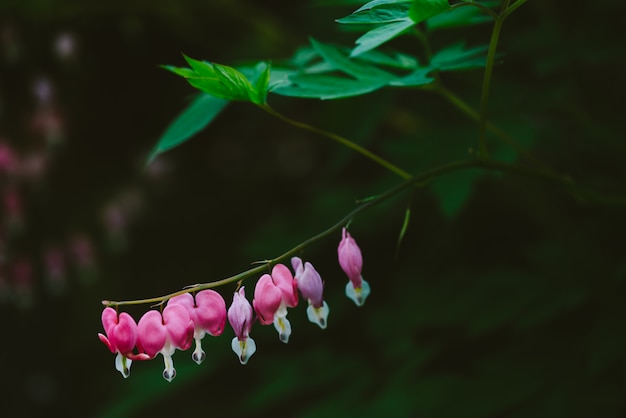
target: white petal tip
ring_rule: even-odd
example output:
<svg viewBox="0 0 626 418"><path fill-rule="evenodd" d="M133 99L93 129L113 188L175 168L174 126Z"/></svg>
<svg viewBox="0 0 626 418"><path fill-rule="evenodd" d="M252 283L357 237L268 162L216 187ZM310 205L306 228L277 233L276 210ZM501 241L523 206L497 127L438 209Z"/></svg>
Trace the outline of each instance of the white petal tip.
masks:
<svg viewBox="0 0 626 418"><path fill-rule="evenodd" d="M115 365L117 370L121 373L124 378L128 378L130 375L130 369L132 362L133 361L125 357L120 353L118 353L115 360Z"/></svg>
<svg viewBox="0 0 626 418"><path fill-rule="evenodd" d="M173 360L171 356L172 355L167 355L162 353L164 361L165 367L164 371L163 372L163 377L166 381L171 382L176 376L176 371L173 365Z"/></svg>
<svg viewBox="0 0 626 418"><path fill-rule="evenodd" d="M291 334L291 326L289 320L283 316L275 315L274 321L274 325L279 335L280 342L287 343Z"/></svg>
<svg viewBox="0 0 626 418"><path fill-rule="evenodd" d="M256 344L252 338L248 337L240 341L237 337L234 337L231 343L231 347L237 356L241 364L246 365L250 357L255 353L256 349Z"/></svg>
<svg viewBox="0 0 626 418"><path fill-rule="evenodd" d="M329 313L329 309L327 304L324 300L322 307L316 308L310 304L307 309L307 316L310 322L317 324L321 329L325 329L327 325L327 318Z"/></svg>
<svg viewBox="0 0 626 418"><path fill-rule="evenodd" d="M192 356L193 361L199 365L206 359L206 355L204 351L202 350L201 346L201 342L200 338L198 338L194 341L196 342L194 353L193 351Z"/></svg>
<svg viewBox="0 0 626 418"><path fill-rule="evenodd" d="M370 295L370 288L369 283L362 279L361 288L354 288L352 282L349 281L346 286L346 296L355 302L356 306L362 306L365 302L366 298Z"/></svg>

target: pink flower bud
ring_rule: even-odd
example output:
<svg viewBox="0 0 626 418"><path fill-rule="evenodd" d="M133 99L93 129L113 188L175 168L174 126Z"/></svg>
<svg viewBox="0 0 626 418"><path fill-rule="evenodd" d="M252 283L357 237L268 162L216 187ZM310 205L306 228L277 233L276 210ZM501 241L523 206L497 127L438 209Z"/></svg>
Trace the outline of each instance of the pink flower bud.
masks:
<svg viewBox="0 0 626 418"><path fill-rule="evenodd" d="M245 297L245 287L242 286L233 296L233 301L227 313L229 322L235 333L235 336L231 342L231 346L233 350L238 357L241 363L245 365L256 350L256 346L254 340L248 336L251 329L253 317L253 310L251 305Z"/></svg>
<svg viewBox="0 0 626 418"><path fill-rule="evenodd" d="M307 309L307 316L310 321L319 325L322 329L326 328L327 318L329 311L328 305L323 300L323 282L319 274L311 264L307 261L303 267L302 260L298 257L293 257L291 260L295 273L295 280L300 291L303 297L308 300L309 305Z"/></svg>
<svg viewBox="0 0 626 418"><path fill-rule="evenodd" d="M361 252L356 242L344 227L342 231L342 239L338 247L338 260L341 267L350 280L346 287L346 295L351 299L359 306L362 306L370 292L369 284L362 278L361 274L363 261Z"/></svg>
<svg viewBox="0 0 626 418"><path fill-rule="evenodd" d="M312 263L306 262L303 267L302 260L298 257L293 257L291 260L295 273L295 280L302 296L310 302L314 307L320 307L323 302L323 283L319 274L311 264Z"/></svg>

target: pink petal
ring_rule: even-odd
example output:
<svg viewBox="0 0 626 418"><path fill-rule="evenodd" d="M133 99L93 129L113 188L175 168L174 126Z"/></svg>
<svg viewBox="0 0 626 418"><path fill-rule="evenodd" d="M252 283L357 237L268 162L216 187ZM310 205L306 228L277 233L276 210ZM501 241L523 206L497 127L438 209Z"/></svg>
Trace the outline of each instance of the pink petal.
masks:
<svg viewBox="0 0 626 418"><path fill-rule="evenodd" d="M105 344L112 353L114 353L116 352L116 348L112 345L105 335L98 333L98 336L101 341Z"/></svg>
<svg viewBox="0 0 626 418"><path fill-rule="evenodd" d="M303 297L308 300L316 308L321 308L323 301L323 283L319 274L312 265L312 264L306 261L304 268L300 274L296 278L297 285Z"/></svg>
<svg viewBox="0 0 626 418"><path fill-rule="evenodd" d="M194 319L194 323L199 326L213 336L218 336L222 334L225 328L226 316L227 315L225 302L221 294L213 290L208 289L199 292L195 295L197 319Z"/></svg>
<svg viewBox="0 0 626 418"><path fill-rule="evenodd" d="M345 272L355 288L361 288L361 274L363 261L362 260L362 255L360 249L351 235L347 232L346 228L343 228L342 233L342 239L338 247L338 260L340 265L344 272Z"/></svg>
<svg viewBox="0 0 626 418"><path fill-rule="evenodd" d="M184 306L176 304L166 306L163 312L163 322L166 328L171 343L176 347L182 350L187 350L192 345L194 326L188 311Z"/></svg>
<svg viewBox="0 0 626 418"><path fill-rule="evenodd" d="M110 307L106 307L103 311L101 317L102 324L106 334L108 335L111 328L118 324L118 315L116 310Z"/></svg>
<svg viewBox="0 0 626 418"><path fill-rule="evenodd" d="M141 352L145 353L152 358L163 349L167 338L167 330L163 324L163 320L160 312L155 310L150 310L143 315L138 324L138 337L137 346Z"/></svg>
<svg viewBox="0 0 626 418"><path fill-rule="evenodd" d="M113 334L109 336L110 341L115 345L120 353L125 354L132 352L136 344L138 336L138 328L133 318L127 312L122 312L119 316L119 323L114 329Z"/></svg>
<svg viewBox="0 0 626 418"><path fill-rule="evenodd" d="M271 275L272 279L277 287L282 291L283 298L282 299L286 306L291 307L297 306L298 302L297 285L289 269L284 264L278 264L273 267Z"/></svg>
<svg viewBox="0 0 626 418"><path fill-rule="evenodd" d="M245 287L243 286L238 290L240 291L234 293L233 297L233 301L227 312L228 320L235 333L236 337L241 341L247 338L252 325L253 313L252 307L245 296Z"/></svg>
<svg viewBox="0 0 626 418"><path fill-rule="evenodd" d="M282 291L274 283L271 276L269 274L265 274L258 280L255 289L253 304L255 312L256 312L260 322L264 325L268 325L274 322L274 316L282 301Z"/></svg>

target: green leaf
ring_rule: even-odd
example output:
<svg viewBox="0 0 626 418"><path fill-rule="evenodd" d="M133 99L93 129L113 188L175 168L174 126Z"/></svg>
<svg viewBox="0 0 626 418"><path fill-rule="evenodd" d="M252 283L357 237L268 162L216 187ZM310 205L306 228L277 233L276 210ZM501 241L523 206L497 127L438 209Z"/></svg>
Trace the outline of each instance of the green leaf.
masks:
<svg viewBox="0 0 626 418"><path fill-rule="evenodd" d="M372 9L381 6L393 4L411 3L411 0L374 0L369 2L362 6L353 13L358 13L362 11Z"/></svg>
<svg viewBox="0 0 626 418"><path fill-rule="evenodd" d="M365 52L373 49L387 42L403 33L406 30L414 25L414 22L409 18L405 18L404 20L387 24L376 28L369 31L356 40L357 47L354 48L350 55L352 58Z"/></svg>
<svg viewBox="0 0 626 418"><path fill-rule="evenodd" d="M487 45L483 45L466 49L463 42L461 42L443 49L434 54L431 60L430 66L434 69L444 71L461 70L484 67L486 60Z"/></svg>
<svg viewBox="0 0 626 418"><path fill-rule="evenodd" d="M260 63L257 67L257 71L259 71L259 74L256 80L255 85L255 89L256 93L252 100L255 104L262 105L266 103L267 94L270 88L270 84L271 66L266 63Z"/></svg>
<svg viewBox="0 0 626 418"><path fill-rule="evenodd" d="M449 6L448 0L414 0L412 5L409 11L409 16L415 23L419 23L425 20L437 15L450 9L450 4Z"/></svg>
<svg viewBox="0 0 626 418"><path fill-rule="evenodd" d="M451 8L444 12L429 18L426 22L427 28L431 31L441 29L454 28L480 24L493 21L492 17L488 15L483 11L476 7L454 7L456 8ZM497 5L498 2L485 3L485 6Z"/></svg>
<svg viewBox="0 0 626 418"><path fill-rule="evenodd" d="M294 97L326 99L336 99L360 95L368 93L378 89L384 86L387 82L374 83L370 80L356 80L343 77L324 75L295 74L289 77L290 84L276 87L272 92L277 94Z"/></svg>
<svg viewBox="0 0 626 418"><path fill-rule="evenodd" d="M337 23L344 24L376 24L389 23L403 20L408 17L409 3L401 3L399 4L391 4L384 7L380 7L364 10L359 12L355 12L347 16L336 20Z"/></svg>
<svg viewBox="0 0 626 418"><path fill-rule="evenodd" d="M195 71L189 68L180 67L176 67L168 65L163 65L161 67L167 70L185 78L195 76Z"/></svg>
<svg viewBox="0 0 626 418"><path fill-rule="evenodd" d="M404 237L408 228L408 227L410 220L411 210L410 205L406 207L405 213L404 220L400 231L399 234L396 245L396 256L398 255L401 244Z"/></svg>
<svg viewBox="0 0 626 418"><path fill-rule="evenodd" d="M189 106L174 119L166 129L151 152L148 162L152 161L157 155L175 147L181 144L206 127L224 108L229 102L206 94L201 93L191 102Z"/></svg>
<svg viewBox="0 0 626 418"><path fill-rule="evenodd" d="M367 80L375 80L375 82L385 84L395 78L395 75L379 69L370 65L358 62L349 58L336 47L329 45L323 44L311 38L311 43L315 51L329 64L335 69L346 73L358 79Z"/></svg>
<svg viewBox="0 0 626 418"><path fill-rule="evenodd" d="M402 87L414 87L429 84L434 81L434 78L427 75L433 70L430 68L418 68L413 72L403 77L396 79L389 83L391 86Z"/></svg>
<svg viewBox="0 0 626 418"><path fill-rule="evenodd" d="M234 68L219 64L200 61L184 56L191 68L191 72L186 70L174 69L174 72L185 77L191 85L206 93L221 99L250 101L255 102L258 98L257 92L245 76L240 72Z"/></svg>
<svg viewBox="0 0 626 418"><path fill-rule="evenodd" d="M418 60L413 56L397 52L385 52L377 50L371 50L359 55L359 60L371 63L399 69L412 70L418 67Z"/></svg>

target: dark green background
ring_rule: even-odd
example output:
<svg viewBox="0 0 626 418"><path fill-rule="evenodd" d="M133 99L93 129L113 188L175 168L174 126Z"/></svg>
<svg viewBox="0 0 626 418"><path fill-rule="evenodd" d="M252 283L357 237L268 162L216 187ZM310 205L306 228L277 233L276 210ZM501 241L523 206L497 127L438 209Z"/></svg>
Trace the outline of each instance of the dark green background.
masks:
<svg viewBox="0 0 626 418"><path fill-rule="evenodd" d="M356 7L275 1L0 1L0 29L17 32L19 58L8 60L5 41L0 73L0 135L21 151L42 146L42 140L26 128L34 107L31 83L42 74L51 79L66 124L65 142L49 151L52 161L41 186L25 191L25 230L7 240L5 274L16 256L32 260L34 304L25 309L6 299L0 307L2 375L0 410L1 416L206 416L521 417L625 417L626 267L624 208L581 203L561 187L532 178L476 172L456 173L386 202L355 218L350 227L364 254L364 275L373 292L364 307L358 308L343 294L346 278L335 261L339 233L308 248L302 256L315 264L325 281L330 314L325 332L306 321L304 305L290 311L293 333L288 346L279 342L274 329L256 324L252 331L259 350L243 368L230 350L231 328L218 338L205 338L206 362L196 367L189 352L174 355L177 377L171 384L162 379L162 359L133 364L131 377L125 381L114 368L114 356L99 342L101 299L133 299L169 293L189 284L219 279L247 269L252 261L272 258L337 221L354 207L354 200L379 193L400 181L361 157L324 139L289 127L246 104L232 104L211 127L186 144L161 156L171 171L154 181L141 164L167 125L195 93L183 80L157 67L161 64L184 65L181 54L232 65L248 60L286 58L311 35L324 42L352 43L358 34L342 32L333 22ZM626 195L625 170L623 6L617 1L529 1L506 22L501 41L502 57L495 69L490 112L494 122L524 143L549 165L583 184L609 194ZM270 97L270 103L290 116L338 132L414 172L463 156L476 144L477 125L440 98L425 92L386 90L367 96L333 102ZM39 257L43 243L63 241L75 230L86 231L94 241L98 257L98 280L84 284L70 271L66 292L56 296L47 290ZM102 221L102 207L127 192L141 203L128 228L126 245L110 241ZM444 75L444 81L470 104L479 105L481 70ZM434 48L458 39L487 43L490 27L485 25L433 35ZM78 51L70 62L58 60L52 50L53 39L66 30L75 36ZM396 243L408 205L412 220L398 252ZM418 43L402 38L391 46L419 54ZM516 155L494 146L495 155L511 161ZM229 304L234 286L220 289ZM128 309L138 319L146 306ZM246 287L252 296L253 278Z"/></svg>

